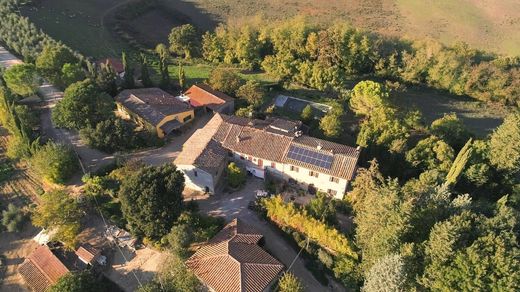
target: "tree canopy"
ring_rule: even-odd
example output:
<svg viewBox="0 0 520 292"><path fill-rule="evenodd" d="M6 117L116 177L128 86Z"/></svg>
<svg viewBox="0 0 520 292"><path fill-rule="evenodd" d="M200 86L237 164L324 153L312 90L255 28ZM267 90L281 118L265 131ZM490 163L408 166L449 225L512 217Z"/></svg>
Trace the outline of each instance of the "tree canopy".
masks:
<svg viewBox="0 0 520 292"><path fill-rule="evenodd" d="M40 80L36 70L35 66L31 64L20 64L12 67L5 71L3 75L5 81L7 86L12 92L22 96L27 96L35 94L40 84Z"/></svg>
<svg viewBox="0 0 520 292"><path fill-rule="evenodd" d="M74 83L65 90L63 99L58 103L53 111L52 116L53 120L58 126L75 129L81 129L89 126L94 127L99 122L105 120L113 115L113 111L115 106L113 99L108 94L101 92L99 88L91 80L87 79L86 80Z"/></svg>
<svg viewBox="0 0 520 292"><path fill-rule="evenodd" d="M30 160L30 164L39 175L50 182L63 184L66 180L72 176L79 167L78 159L72 149L68 146L52 142L48 142L47 144L37 148Z"/></svg>
<svg viewBox="0 0 520 292"><path fill-rule="evenodd" d="M33 214L32 221L34 225L50 230L54 230L56 232L53 239L63 242L66 247L70 249L74 249L77 241L76 238L80 230L80 220L83 215L83 212L80 208L76 200L63 190L56 190L45 193L41 198L41 202L38 206Z"/></svg>
<svg viewBox="0 0 520 292"><path fill-rule="evenodd" d="M120 199L124 218L127 220L131 231L138 236L146 237L154 240L158 240L170 231L175 221L183 210L183 202L182 193L184 189L184 175L172 164L166 164L158 167L143 167L134 173L123 179L118 196Z"/></svg>
<svg viewBox="0 0 520 292"><path fill-rule="evenodd" d="M173 28L170 33L168 38L170 46L170 51L178 55L183 55L187 59L189 59L196 54L199 48L200 42L200 37L196 29L193 25L189 24L185 24L180 26Z"/></svg>

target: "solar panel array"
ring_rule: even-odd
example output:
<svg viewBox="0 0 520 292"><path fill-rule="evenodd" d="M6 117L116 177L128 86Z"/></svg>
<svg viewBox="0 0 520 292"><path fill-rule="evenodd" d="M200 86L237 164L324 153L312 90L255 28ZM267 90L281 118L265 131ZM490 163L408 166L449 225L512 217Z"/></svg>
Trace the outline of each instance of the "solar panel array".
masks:
<svg viewBox="0 0 520 292"><path fill-rule="evenodd" d="M295 146L291 146L287 155L288 158L296 160L302 162L312 164L312 165L324 168L329 169L331 168L333 160L333 156L321 153L303 148Z"/></svg>

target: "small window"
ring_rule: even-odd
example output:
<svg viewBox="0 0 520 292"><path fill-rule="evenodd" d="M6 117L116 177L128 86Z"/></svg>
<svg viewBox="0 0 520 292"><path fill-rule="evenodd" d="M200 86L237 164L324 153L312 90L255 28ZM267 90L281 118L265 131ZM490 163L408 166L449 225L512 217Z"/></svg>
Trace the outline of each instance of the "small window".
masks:
<svg viewBox="0 0 520 292"><path fill-rule="evenodd" d="M185 117L184 117L183 121L184 123L192 119L192 116L190 115Z"/></svg>
<svg viewBox="0 0 520 292"><path fill-rule="evenodd" d="M309 172L309 176L312 176L317 178L318 176L318 172L310 171Z"/></svg>
<svg viewBox="0 0 520 292"><path fill-rule="evenodd" d="M330 182L339 183L339 178L331 176L330 178Z"/></svg>
<svg viewBox="0 0 520 292"><path fill-rule="evenodd" d="M197 177L198 175L198 173L195 169L194 171L194 176Z"/></svg>
<svg viewBox="0 0 520 292"><path fill-rule="evenodd" d="M336 190L328 189L327 193L332 196L336 196L337 192Z"/></svg>
<svg viewBox="0 0 520 292"><path fill-rule="evenodd" d="M276 163L272 162L271 164L271 168L276 169Z"/></svg>
<svg viewBox="0 0 520 292"><path fill-rule="evenodd" d="M295 166L291 166L290 169L291 171L298 172L299 170L299 168Z"/></svg>

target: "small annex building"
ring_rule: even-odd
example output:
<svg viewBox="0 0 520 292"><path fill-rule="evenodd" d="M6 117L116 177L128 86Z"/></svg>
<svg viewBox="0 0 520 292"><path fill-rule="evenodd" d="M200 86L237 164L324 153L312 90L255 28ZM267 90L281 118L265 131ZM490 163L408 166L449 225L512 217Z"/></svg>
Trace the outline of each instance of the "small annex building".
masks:
<svg viewBox="0 0 520 292"><path fill-rule="evenodd" d="M163 138L187 123L191 122L194 118L194 110L188 103L183 102L166 92L158 88L144 88L142 89L134 89L124 90L115 98L119 115L124 118L133 120L150 131L157 133L158 138Z"/></svg>
<svg viewBox="0 0 520 292"><path fill-rule="evenodd" d="M259 246L263 239L263 235L238 219L234 219L219 232L216 236L211 239L186 261L186 265L200 280L204 284L208 287L210 291L221 292L255 292L268 291L277 277L284 270L284 265Z"/></svg>
<svg viewBox="0 0 520 292"><path fill-rule="evenodd" d="M340 144L308 136L303 134L301 122L275 118L260 120L223 115L216 113L204 128L198 130L191 136L174 162L178 168L185 176L186 187L199 191L214 193L224 168L229 161L234 161L256 177L265 178L267 173L313 191L319 191L327 193L332 197L342 199L348 187L356 172L360 153L360 148Z"/></svg>
<svg viewBox="0 0 520 292"><path fill-rule="evenodd" d="M41 245L28 256L18 269L19 273L30 288L34 291L39 292L43 292L56 283L63 276L67 274L69 270L52 252L47 245Z"/></svg>
<svg viewBox="0 0 520 292"><path fill-rule="evenodd" d="M117 58L107 58L96 61L96 65L98 66L102 66L102 65L106 66L110 66L112 68L119 78L124 78L125 73L125 69L123 64L121 60Z"/></svg>
<svg viewBox="0 0 520 292"><path fill-rule="evenodd" d="M233 114L235 105L234 98L231 97L219 91L215 90L208 85L204 84L197 84L192 86L187 90L184 93L180 98L188 101L193 108L198 109L202 109L205 111L211 111L216 113Z"/></svg>

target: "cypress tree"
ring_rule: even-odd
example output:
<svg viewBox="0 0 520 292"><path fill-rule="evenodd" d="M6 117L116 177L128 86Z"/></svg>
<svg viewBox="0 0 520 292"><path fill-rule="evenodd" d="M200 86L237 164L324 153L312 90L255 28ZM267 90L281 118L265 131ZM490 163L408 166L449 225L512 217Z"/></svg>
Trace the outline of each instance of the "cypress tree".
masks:
<svg viewBox="0 0 520 292"><path fill-rule="evenodd" d="M446 177L446 183L448 186L452 186L456 184L469 159L471 155L472 151L472 139L470 138L463 147L458 154L455 159Z"/></svg>

